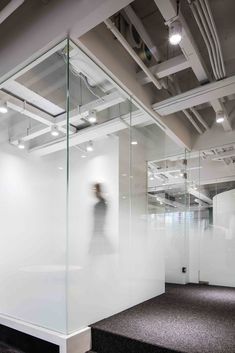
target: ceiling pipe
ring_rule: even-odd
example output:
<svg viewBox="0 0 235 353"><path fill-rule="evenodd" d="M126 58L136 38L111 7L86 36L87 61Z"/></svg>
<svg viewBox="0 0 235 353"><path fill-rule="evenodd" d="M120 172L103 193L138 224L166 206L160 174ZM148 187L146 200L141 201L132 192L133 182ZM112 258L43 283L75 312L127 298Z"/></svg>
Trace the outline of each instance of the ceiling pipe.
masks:
<svg viewBox="0 0 235 353"><path fill-rule="evenodd" d="M195 7L194 8L194 3L190 3L192 2L189 0L190 7L192 11L194 17L198 26L204 41L208 52L211 65L213 73L214 76L216 80L218 80L218 76L216 70L214 60L212 53L212 50L210 45L205 31L202 25L201 24L200 19Z"/></svg>
<svg viewBox="0 0 235 353"><path fill-rule="evenodd" d="M218 57L217 59L216 54L215 46L214 44L212 35L208 25L208 23L206 20L200 4L199 1L197 1L194 3L197 10L203 27L208 41L208 45L210 46L212 52L212 56L214 63L215 68L217 76L217 79L221 79L220 74L218 62ZM200 26L200 30L202 30L201 28Z"/></svg>
<svg viewBox="0 0 235 353"><path fill-rule="evenodd" d="M204 0L205 5L208 13L209 19L210 17L211 24L213 28L217 43L220 57L222 68L223 75L225 78L226 74L224 62L221 46L217 31L214 20L211 10L209 5L208 0Z"/></svg>
<svg viewBox="0 0 235 353"><path fill-rule="evenodd" d="M191 1L193 0L188 0L191 10L198 26L205 43L209 56L214 76L216 80L223 79L226 75L223 57L220 43L218 35L213 17L211 11L209 4L207 0L199 0Z"/></svg>
<svg viewBox="0 0 235 353"><path fill-rule="evenodd" d="M199 113L196 109L192 107L193 108L190 108L191 111L198 120L204 127L206 130L209 130L209 126L208 125L203 119Z"/></svg>
<svg viewBox="0 0 235 353"><path fill-rule="evenodd" d="M203 132L201 129L196 123L190 114L187 110L182 110L182 111L184 114L195 128L198 132L200 134L204 133Z"/></svg>
<svg viewBox="0 0 235 353"><path fill-rule="evenodd" d="M219 51L218 42L217 42L213 26L212 25L211 20L208 13L205 3L203 0L198 1L200 2L201 7L202 11L204 14L206 22L209 28L210 33L211 33L214 44L214 45L216 52L216 62L218 63L218 67L220 79L224 77L222 69L222 65Z"/></svg>
<svg viewBox="0 0 235 353"><path fill-rule="evenodd" d="M0 24L4 22L15 10L23 4L24 0L13 0L8 4L6 5L0 13Z"/></svg>
<svg viewBox="0 0 235 353"><path fill-rule="evenodd" d="M113 22L109 19L108 19L104 21L104 22L109 30L110 30L121 44L127 51L135 61L145 73L157 88L161 90L162 86L158 79L157 79L143 62L140 58L136 53L132 47L131 47L127 41L119 31Z"/></svg>

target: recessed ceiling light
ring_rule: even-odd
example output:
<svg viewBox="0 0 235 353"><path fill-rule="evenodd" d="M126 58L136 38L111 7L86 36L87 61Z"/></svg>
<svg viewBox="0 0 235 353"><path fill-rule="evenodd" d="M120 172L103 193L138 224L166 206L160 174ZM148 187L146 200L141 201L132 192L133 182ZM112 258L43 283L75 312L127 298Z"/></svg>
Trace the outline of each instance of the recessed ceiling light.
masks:
<svg viewBox="0 0 235 353"><path fill-rule="evenodd" d="M64 168L60 166L58 168L59 170L63 170Z"/></svg>
<svg viewBox="0 0 235 353"><path fill-rule="evenodd" d="M23 150L24 148L25 150L25 145L24 141L20 140L18 141L18 145L17 145L19 149Z"/></svg>
<svg viewBox="0 0 235 353"><path fill-rule="evenodd" d="M5 114L9 111L8 110L6 103L2 104L0 106L0 113Z"/></svg>
<svg viewBox="0 0 235 353"><path fill-rule="evenodd" d="M88 152L92 152L94 150L92 141L90 141L86 147L86 151Z"/></svg>
<svg viewBox="0 0 235 353"><path fill-rule="evenodd" d="M221 123L224 122L224 118L225 120L224 116L224 112L222 111L218 111L216 114L216 121L217 123Z"/></svg>
<svg viewBox="0 0 235 353"><path fill-rule="evenodd" d="M83 154L82 156L81 154L81 158L86 158L87 156Z"/></svg>
<svg viewBox="0 0 235 353"><path fill-rule="evenodd" d="M170 25L169 30L169 42L173 45L177 45L181 42L182 38L182 26L180 22L179 21L175 21Z"/></svg>
<svg viewBox="0 0 235 353"><path fill-rule="evenodd" d="M132 145L137 145L139 143L135 140L134 140L132 141L131 142Z"/></svg>
<svg viewBox="0 0 235 353"><path fill-rule="evenodd" d="M87 119L89 123L93 124L97 122L96 112L95 111L91 111L88 116Z"/></svg>
<svg viewBox="0 0 235 353"><path fill-rule="evenodd" d="M54 124L54 125L51 126L51 134L54 138L55 137L59 136L59 133L58 126Z"/></svg>

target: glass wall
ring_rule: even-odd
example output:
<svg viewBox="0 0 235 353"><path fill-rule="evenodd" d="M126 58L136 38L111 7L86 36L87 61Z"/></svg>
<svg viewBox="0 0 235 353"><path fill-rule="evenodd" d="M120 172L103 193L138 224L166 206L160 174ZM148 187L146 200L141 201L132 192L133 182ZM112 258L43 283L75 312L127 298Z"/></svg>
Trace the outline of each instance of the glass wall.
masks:
<svg viewBox="0 0 235 353"><path fill-rule="evenodd" d="M233 145L219 147L205 151L189 152L178 146L164 133L154 120L80 49L72 42L64 41L4 82L0 94L1 103L0 138L1 240L0 253L0 314L15 318L64 333L70 333L97 321L164 292L164 282L182 283L203 281L214 284L234 286L234 197L235 175L233 171Z"/></svg>
<svg viewBox="0 0 235 353"><path fill-rule="evenodd" d="M174 156L169 155L164 158L149 162L150 168L155 167L149 179L149 185L156 194L157 207L155 216L164 227L165 235L165 264L166 282L179 283L198 283L227 286L234 286L235 265L234 260L235 256L234 239L235 234L234 223L234 202L235 184L234 161L235 149L233 144L214 147L206 150L181 153ZM155 177L159 178L158 182Z"/></svg>
<svg viewBox="0 0 235 353"><path fill-rule="evenodd" d="M149 115L145 112L81 50L73 43L64 41L4 82L1 91L1 107L6 108L6 114L1 113L0 157L1 218L0 277L2 285L0 291L0 314L64 333L69 333L164 292L164 238L160 223L155 219L149 201L150 196L154 200L154 195L150 195L148 185L150 171L148 162L161 157L178 148L165 135Z"/></svg>
<svg viewBox="0 0 235 353"><path fill-rule="evenodd" d="M4 83L0 92L1 99L0 122L0 190L1 194L0 207L1 232L0 243L0 313L4 315L62 332L66 332L66 181L66 138L67 134L66 125L66 61L61 54L66 50L66 42L63 42L16 74ZM54 154L45 153L50 148L54 148ZM62 150L54 147L59 143L64 146Z"/></svg>
<svg viewBox="0 0 235 353"><path fill-rule="evenodd" d="M78 48L70 42L69 70L70 74L70 102L69 121L77 130L76 134L69 137L69 207L68 260L69 265L68 278L68 328L70 332L118 312L164 292L164 234L158 231L159 224L154 222L148 202L148 161L159 156L164 156L167 150L177 150L177 146L167 138L151 117L140 109L132 99Z"/></svg>

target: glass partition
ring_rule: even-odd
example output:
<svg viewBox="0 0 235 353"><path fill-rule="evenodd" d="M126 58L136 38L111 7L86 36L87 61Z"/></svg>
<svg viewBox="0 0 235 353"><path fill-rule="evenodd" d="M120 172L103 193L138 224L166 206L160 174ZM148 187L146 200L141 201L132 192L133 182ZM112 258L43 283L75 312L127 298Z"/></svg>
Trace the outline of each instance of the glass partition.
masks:
<svg viewBox="0 0 235 353"><path fill-rule="evenodd" d="M69 269L68 276L68 326L70 332L123 310L164 292L165 277L164 272L164 241L163 224L156 214L156 198L149 186L151 170L156 167L151 161L165 157L166 153L181 151L156 124L153 118L146 113L85 54L74 43L70 43L69 67L70 97L69 122L76 129L76 133L70 135L69 142L70 177L69 182L69 213L68 256Z"/></svg>
<svg viewBox="0 0 235 353"><path fill-rule="evenodd" d="M1 227L0 264L0 313L27 322L62 332L66 332L66 199L66 140L67 136L66 121L66 98L67 94L66 77L66 60L62 54L66 50L66 42L62 42L3 83L0 93L1 99L0 122L0 187L1 193L0 210ZM59 142L63 148L54 148ZM46 153L53 148L54 154Z"/></svg>
<svg viewBox="0 0 235 353"><path fill-rule="evenodd" d="M0 314L67 334L164 292L164 281L183 284L191 282L234 286L234 213L235 174L234 169L234 145L221 146L203 151L186 151L167 136L154 119L147 113L79 48L72 41L63 41L19 72L3 83L1 91L0 152L1 223L2 227L0 253Z"/></svg>
<svg viewBox="0 0 235 353"><path fill-rule="evenodd" d="M233 164L234 154L234 144L229 145L218 146L208 150L192 153L190 157L191 164L194 165L194 170L191 175L191 187L190 191L193 199L192 214L189 236L189 252L191 261L190 266L190 281L215 285L230 286L235 287L234 277L235 273L234 258L235 254L234 241L235 232L234 225L235 214L234 212L235 176Z"/></svg>

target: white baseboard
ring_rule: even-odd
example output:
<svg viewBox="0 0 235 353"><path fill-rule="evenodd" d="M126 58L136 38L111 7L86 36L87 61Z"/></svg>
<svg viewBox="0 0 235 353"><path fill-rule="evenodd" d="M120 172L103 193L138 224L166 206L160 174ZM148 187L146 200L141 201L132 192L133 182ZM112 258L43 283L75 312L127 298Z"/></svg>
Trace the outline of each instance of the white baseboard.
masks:
<svg viewBox="0 0 235 353"><path fill-rule="evenodd" d="M38 338L55 344L60 347L60 353L85 353L91 349L91 329L88 327L77 331L69 335L65 335L61 333L40 327L23 321L9 317L5 315L0 315L0 324L11 328L16 330Z"/></svg>

